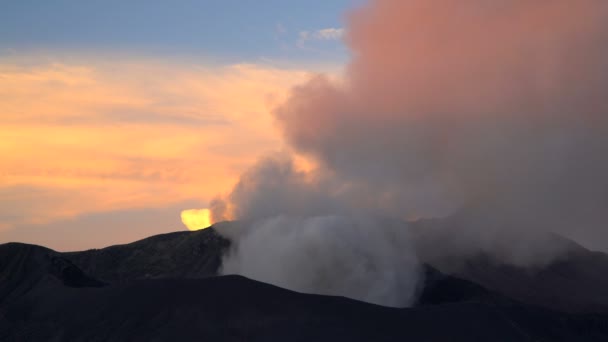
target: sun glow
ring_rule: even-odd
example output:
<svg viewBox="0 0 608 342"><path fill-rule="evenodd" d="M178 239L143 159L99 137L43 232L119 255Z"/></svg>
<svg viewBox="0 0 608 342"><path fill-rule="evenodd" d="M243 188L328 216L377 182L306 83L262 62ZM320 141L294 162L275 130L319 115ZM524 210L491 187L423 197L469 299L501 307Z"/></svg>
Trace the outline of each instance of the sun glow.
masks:
<svg viewBox="0 0 608 342"><path fill-rule="evenodd" d="M258 151L269 150L280 144L280 134L276 131L270 110L287 97L291 87L304 81L309 74L303 70L274 68L270 66L250 64L217 65L191 64L168 60L163 62L142 58L101 60L76 56L68 61L57 57L30 55L7 57L0 53L0 203L12 203L0 206L0 232L12 230L31 224L41 225L85 216L89 214L148 209L185 208L184 204L210 201L212 194L221 193L234 184L240 173L258 158ZM8 239L0 234L0 242ZM95 165L86 162L95 158Z"/></svg>
<svg viewBox="0 0 608 342"><path fill-rule="evenodd" d="M183 210L181 213L181 219L184 225L190 230L194 231L204 229L210 227L212 223L211 213L209 209L191 209L187 210Z"/></svg>

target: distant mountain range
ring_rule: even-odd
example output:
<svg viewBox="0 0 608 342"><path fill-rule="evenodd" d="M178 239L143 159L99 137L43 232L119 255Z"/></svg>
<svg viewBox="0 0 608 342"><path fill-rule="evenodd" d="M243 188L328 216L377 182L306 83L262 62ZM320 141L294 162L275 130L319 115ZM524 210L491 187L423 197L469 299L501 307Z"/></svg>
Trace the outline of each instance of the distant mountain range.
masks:
<svg viewBox="0 0 608 342"><path fill-rule="evenodd" d="M425 283L415 307L401 309L378 306L345 298L298 293L238 276L218 276L222 254L230 248L230 242L213 228L193 232L179 232L154 236L129 244L79 252L60 253L43 247L17 243L0 244L0 341L414 341L608 341L608 255L590 251L574 243L567 256L535 270L499 263L482 254L462 258L459 267L447 274L441 261L425 264Z"/></svg>

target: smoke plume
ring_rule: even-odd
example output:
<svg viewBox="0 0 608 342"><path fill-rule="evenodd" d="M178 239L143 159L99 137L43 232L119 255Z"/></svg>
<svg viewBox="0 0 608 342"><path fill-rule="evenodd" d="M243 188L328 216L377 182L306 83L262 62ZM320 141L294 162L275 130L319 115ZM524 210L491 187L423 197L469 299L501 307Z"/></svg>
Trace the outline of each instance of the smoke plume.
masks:
<svg viewBox="0 0 608 342"><path fill-rule="evenodd" d="M348 215L361 212L401 218L424 217L445 217L457 213L466 226L466 238L459 237L459 247L490 249L502 240L499 250L521 264L534 263L538 254L545 263L562 249L551 244L531 243L522 248L517 241L549 231L565 235L593 248L605 248L608 243L608 95L608 2L600 0L504 1L468 0L376 0L350 14L346 37L353 57L340 83L320 75L294 89L289 99L275 110L276 120L293 152L315 160L319 168L308 174L296 170L290 160L266 159L246 173L228 197L220 201L223 207L231 207L236 219L258 219L280 215L300 218L295 221L273 221L272 228L252 227L253 231L225 263L225 269L254 275L246 261L262 249L272 249L282 244L277 226L284 226L290 245L298 245L298 231L309 222L301 217L333 214ZM323 246L335 246L328 239L357 239L357 230L335 229L341 234L328 233ZM288 286L299 270L260 277ZM312 270L329 260L354 262L352 258L337 259L327 255L327 259L310 258ZM355 291L343 292L361 299L370 298ZM314 238L299 248L312 250ZM386 251L366 248L372 254ZM406 268L412 280L418 275ZM440 254L443 246L432 246ZM235 256L244 263L236 266Z"/></svg>
<svg viewBox="0 0 608 342"><path fill-rule="evenodd" d="M345 296L373 303L389 306L405 306L410 304L418 284L417 274L419 265L411 247L407 235L400 223L366 217L330 215L299 218L279 216L250 223L236 239L236 253L225 256L223 260L222 271L227 274L239 274L294 290L310 293ZM219 230L230 237L231 226ZM384 229L377 229L380 225Z"/></svg>

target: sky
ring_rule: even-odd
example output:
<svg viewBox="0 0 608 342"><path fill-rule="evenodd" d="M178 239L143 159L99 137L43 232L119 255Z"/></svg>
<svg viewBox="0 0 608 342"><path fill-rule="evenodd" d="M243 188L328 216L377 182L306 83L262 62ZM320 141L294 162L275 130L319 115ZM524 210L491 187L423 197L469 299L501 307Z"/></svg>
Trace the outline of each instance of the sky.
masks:
<svg viewBox="0 0 608 342"><path fill-rule="evenodd" d="M179 216L185 210L206 208L213 197L231 188L242 172L262 154L286 148L269 111L285 99L291 87L305 81L318 71L338 75L350 56L343 42L345 12L362 4L361 0L315 1L136 1L23 1L9 0L3 3L0 13L0 218L0 243L15 241L44 245L57 250L79 250L129 242L155 234L186 229Z"/></svg>

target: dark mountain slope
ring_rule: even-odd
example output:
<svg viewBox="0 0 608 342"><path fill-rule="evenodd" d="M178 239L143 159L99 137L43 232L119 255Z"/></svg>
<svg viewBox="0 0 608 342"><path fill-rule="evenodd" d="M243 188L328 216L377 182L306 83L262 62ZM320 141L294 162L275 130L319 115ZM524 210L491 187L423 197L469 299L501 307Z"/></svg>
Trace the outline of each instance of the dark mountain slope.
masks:
<svg viewBox="0 0 608 342"><path fill-rule="evenodd" d="M43 247L17 243L0 244L0 305L25 295L35 289L57 286L76 287L101 287L104 283L88 276L70 261L59 253Z"/></svg>
<svg viewBox="0 0 608 342"><path fill-rule="evenodd" d="M517 305L503 306L471 302L464 302L405 309L387 308L337 297L300 294L237 276L226 276L203 279L178 279L142 280L99 288L79 288L59 287L35 290L9 307L0 322L0 341L164 341L168 340L193 341L399 341L405 340L468 341L604 341L608 336L606 317L566 315Z"/></svg>
<svg viewBox="0 0 608 342"><path fill-rule="evenodd" d="M589 306L594 298L601 304L607 292L596 284L590 286L581 282L604 277L605 255L581 249L556 262L533 271L505 265L483 255L467 256L459 261L460 268L450 276L426 265L425 281L416 307L407 309L387 308L338 297L301 294L237 276L209 277L217 274L222 254L231 244L212 228L197 232L181 232L155 236L129 244L81 252L59 253L43 247L20 244L0 244L0 341L162 341L166 340L197 341L397 341L405 340L424 341L608 341L608 314L600 313L602 306ZM576 313L552 311L546 307L555 307ZM544 302L550 292L557 303ZM589 293L567 293L582 288Z"/></svg>
<svg viewBox="0 0 608 342"><path fill-rule="evenodd" d="M577 313L594 312L608 312L608 254L590 251L567 239L551 236L552 239L559 238L561 243L568 246L568 251L563 257L540 267L532 268L518 267L504 263L486 254L447 254L444 259L432 258L421 255L421 259L434 268L481 286L489 290L522 302L561 311ZM200 278L217 275L221 260L221 254L229 248L230 242L218 234L215 229L210 228L195 232L179 232L155 236L129 244L114 246L102 249L62 254L89 275L104 281L112 282L151 278ZM429 245L443 246L450 235L442 236L451 229L460 229L461 222L430 220L414 224L413 229L434 233L414 241L419 247L431 249ZM230 229L230 223L224 223L223 229ZM446 268L446 259L451 265Z"/></svg>
<svg viewBox="0 0 608 342"><path fill-rule="evenodd" d="M222 238L213 228L192 232L178 232L154 236L128 244L78 252L63 253L69 259L87 273L103 281L112 282L151 278L200 278L216 275L221 263L221 257L225 249L229 247L229 241Z"/></svg>

